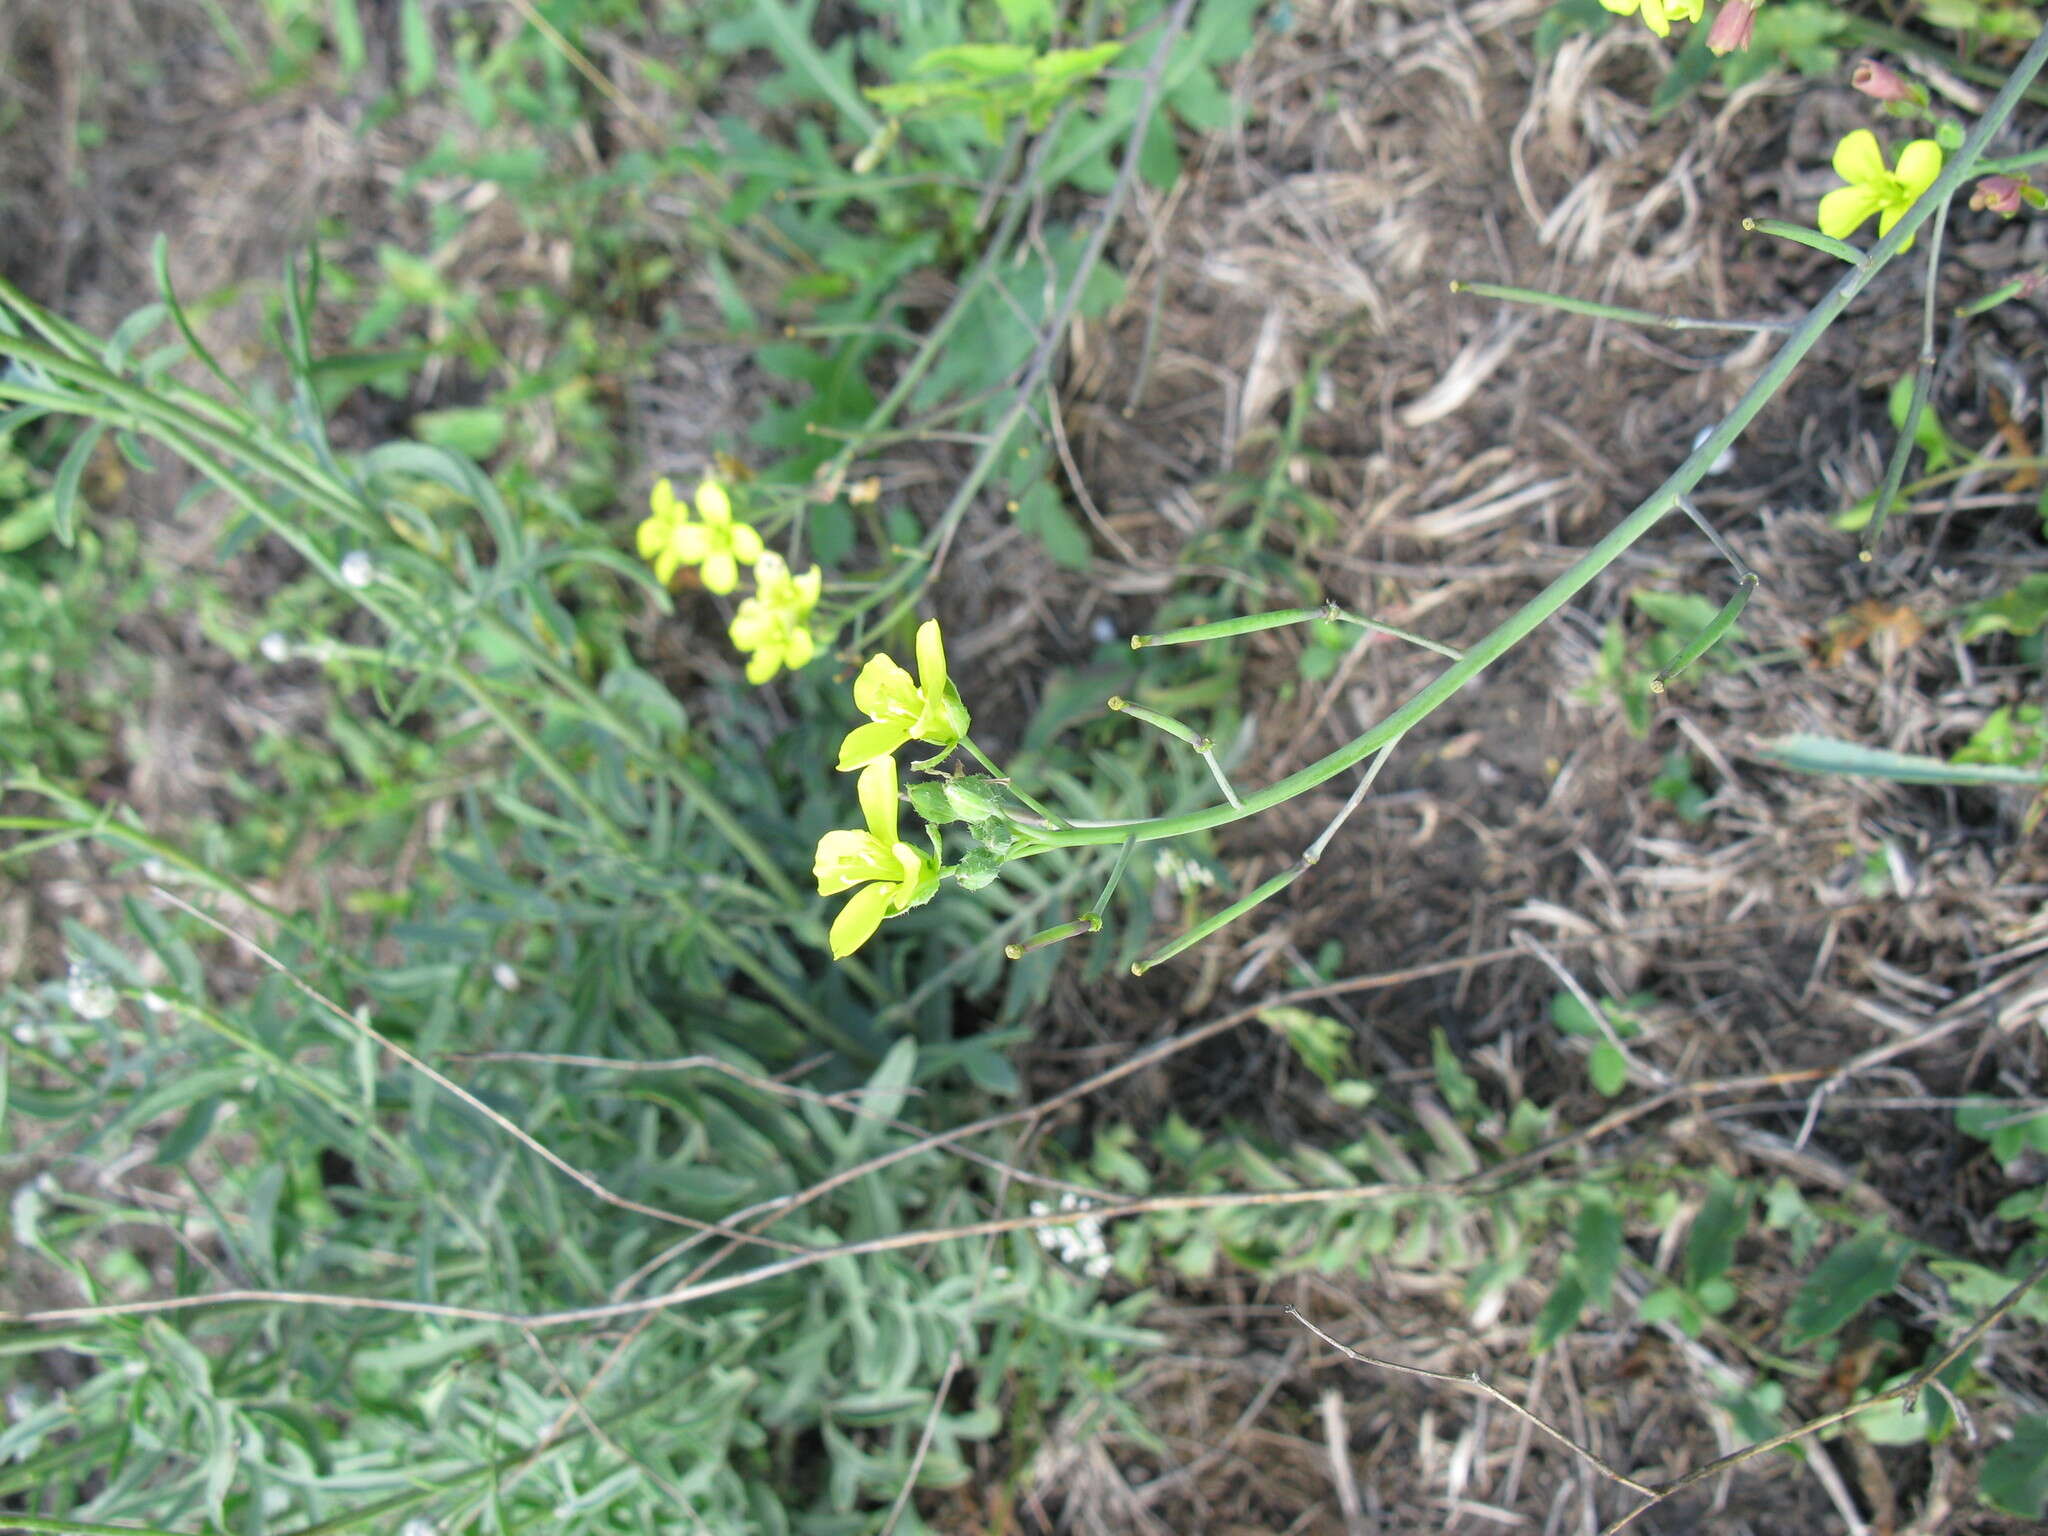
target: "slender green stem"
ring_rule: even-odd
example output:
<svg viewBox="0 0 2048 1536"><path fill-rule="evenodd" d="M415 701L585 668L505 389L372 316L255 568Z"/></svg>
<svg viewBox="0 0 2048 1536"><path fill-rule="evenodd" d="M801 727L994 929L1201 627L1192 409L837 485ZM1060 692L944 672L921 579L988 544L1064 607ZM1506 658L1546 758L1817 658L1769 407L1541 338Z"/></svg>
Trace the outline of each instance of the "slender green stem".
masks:
<svg viewBox="0 0 2048 1536"><path fill-rule="evenodd" d="M1748 573L1748 569L1713 527L1689 496L1681 495L1678 499L1678 506L1702 532L1717 552L1733 566L1739 579Z"/></svg>
<svg viewBox="0 0 2048 1536"><path fill-rule="evenodd" d="M1742 227L1746 230L1779 237L1837 257L1841 260L1854 264L1863 262L1865 254L1859 247L1806 227L1775 219L1744 219Z"/></svg>
<svg viewBox="0 0 2048 1536"><path fill-rule="evenodd" d="M2010 115L2025 89L2048 60L2048 30L2043 31L1937 179L1871 252L1843 274L1786 341L1733 408L1654 492L1575 564L1481 640L1395 712L1341 748L1263 790L1244 797L1243 806L1215 808L1114 826L1029 830L1033 839L1046 846L1103 845L1133 837L1148 842L1225 825L1263 812L1327 781L1406 733L1546 621L1660 521L1689 492L1779 390L1827 329L1967 177L1977 154Z"/></svg>
<svg viewBox="0 0 2048 1536"><path fill-rule="evenodd" d="M1979 162L1972 170L1973 176L2008 175L2048 163L2048 146L2006 157L1989 157Z"/></svg>
<svg viewBox="0 0 2048 1536"><path fill-rule="evenodd" d="M1452 293L1470 293L1480 297L1527 304L1639 325L1678 330L1748 332L1789 332L1798 322L1787 320L1722 320L1665 314L1515 286L1453 279L1449 286Z"/></svg>
<svg viewBox="0 0 2048 1536"><path fill-rule="evenodd" d="M1213 745L1205 744L1198 747L1199 754L1209 769L1227 803L1234 807L1241 806L1242 802L1227 777L1214 752Z"/></svg>
<svg viewBox="0 0 2048 1536"><path fill-rule="evenodd" d="M1462 653L1457 649L1412 632L1376 620L1353 614L1330 603L1323 612L1322 617L1331 622L1351 625L1413 644L1455 661L1461 658Z"/></svg>
<svg viewBox="0 0 2048 1536"><path fill-rule="evenodd" d="M1090 911L1098 917L1106 913L1111 899L1128 865L1136 844L1135 837L1127 837L1119 847L1109 874L1102 890Z"/></svg>
<svg viewBox="0 0 2048 1536"><path fill-rule="evenodd" d="M1131 974L1140 976L1203 940L1284 889L1309 868L1307 861L1297 861L1241 899L1220 910L1147 957L1132 963Z"/></svg>
<svg viewBox="0 0 2048 1536"><path fill-rule="evenodd" d="M1870 517L1862 533L1859 558L1867 563L1873 559L1875 547L1904 478L1907 464L1915 448L1919 424L1930 397L1936 363L1934 336L1939 266L1950 199L1944 198L1936 210L1930 237L1925 275L1920 351L1908 408L1900 426Z"/></svg>
<svg viewBox="0 0 2048 1536"><path fill-rule="evenodd" d="M1344 805L1302 856L1303 862L1311 866L1319 862L1329 843L1368 793L1383 767L1399 743L1398 738L1386 743L1373 758L1368 768Z"/></svg>

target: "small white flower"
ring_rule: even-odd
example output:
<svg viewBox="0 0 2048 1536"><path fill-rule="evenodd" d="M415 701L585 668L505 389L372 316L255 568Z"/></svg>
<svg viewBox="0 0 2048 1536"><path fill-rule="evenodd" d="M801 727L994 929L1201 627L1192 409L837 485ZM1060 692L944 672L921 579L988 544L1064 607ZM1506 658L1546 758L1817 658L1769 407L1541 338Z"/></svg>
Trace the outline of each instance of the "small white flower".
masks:
<svg viewBox="0 0 2048 1536"><path fill-rule="evenodd" d="M160 993L153 991L142 993L141 1001L144 1007L150 1014L161 1014L171 1006L170 1002Z"/></svg>
<svg viewBox="0 0 2048 1536"><path fill-rule="evenodd" d="M371 585L376 575L374 563L367 552L360 550L351 550L342 557L339 566L339 573L343 582L352 588L363 589Z"/></svg>
<svg viewBox="0 0 2048 1536"><path fill-rule="evenodd" d="M74 1012L86 1020L100 1020L109 1017L115 1010L118 1000L115 990L103 971L89 961L73 959L67 978L67 998Z"/></svg>
<svg viewBox="0 0 2048 1536"><path fill-rule="evenodd" d="M505 993L513 993L519 990L521 983L519 974L513 966L506 962L499 961L492 968L492 980Z"/></svg>
<svg viewBox="0 0 2048 1536"><path fill-rule="evenodd" d="M258 645L263 657L274 665L282 665L290 659L291 653L290 643L284 635L275 631L265 633Z"/></svg>
<svg viewBox="0 0 2048 1536"><path fill-rule="evenodd" d="M415 1517L406 1521L399 1531L399 1536L438 1536L438 1528L429 1520L419 1517Z"/></svg>

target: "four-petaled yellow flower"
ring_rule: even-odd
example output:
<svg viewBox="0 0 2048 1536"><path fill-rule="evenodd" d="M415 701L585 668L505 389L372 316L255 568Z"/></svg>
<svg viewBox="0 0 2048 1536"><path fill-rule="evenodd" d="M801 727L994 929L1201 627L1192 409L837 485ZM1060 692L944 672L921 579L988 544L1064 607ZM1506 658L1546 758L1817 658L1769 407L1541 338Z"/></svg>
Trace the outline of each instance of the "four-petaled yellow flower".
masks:
<svg viewBox="0 0 2048 1536"><path fill-rule="evenodd" d="M932 858L898 839L898 779L894 759L882 755L863 768L856 786L867 829L827 831L817 845L814 869L820 896L856 891L830 926L829 945L834 960L846 958L868 940L884 919L928 899L938 885L938 867Z"/></svg>
<svg viewBox="0 0 2048 1536"><path fill-rule="evenodd" d="M763 551L754 566L755 593L742 601L728 633L737 650L751 655L745 673L750 684L766 684L785 666L795 672L809 663L815 654L815 641L807 623L821 596L822 572L815 566L799 576L792 575L783 557L772 551Z"/></svg>
<svg viewBox="0 0 2048 1536"><path fill-rule="evenodd" d="M1623 16L1640 12L1642 21L1660 38L1670 34L1672 20L1699 21L1703 13L1704 0L1599 0L1605 9Z"/></svg>
<svg viewBox="0 0 2048 1536"><path fill-rule="evenodd" d="M967 734L971 719L949 677L938 621L926 620L916 635L917 680L885 654L872 657L854 682L854 702L872 723L855 728L843 741L837 765L840 770L859 769L890 754L914 738L950 750Z"/></svg>
<svg viewBox="0 0 2048 1536"><path fill-rule="evenodd" d="M1859 128L1841 139L1833 158L1834 171L1848 184L1825 195L1820 202L1817 223L1823 234L1843 240L1874 213L1879 215L1879 238L1885 237L1941 172L1945 156L1938 143L1928 138L1911 141L1900 151L1896 171L1887 169L1882 148L1871 131ZM1909 238L1902 250L1913 244Z"/></svg>
<svg viewBox="0 0 2048 1536"><path fill-rule="evenodd" d="M726 490L709 477L700 483L695 498L696 520L692 520L690 505L676 496L671 483L666 477L655 484L650 498L651 514L637 529L637 547L641 556L651 562L658 579L667 586L681 565L699 565L704 587L713 594L729 594L738 582L738 565L756 563L764 548L756 529L734 519Z"/></svg>

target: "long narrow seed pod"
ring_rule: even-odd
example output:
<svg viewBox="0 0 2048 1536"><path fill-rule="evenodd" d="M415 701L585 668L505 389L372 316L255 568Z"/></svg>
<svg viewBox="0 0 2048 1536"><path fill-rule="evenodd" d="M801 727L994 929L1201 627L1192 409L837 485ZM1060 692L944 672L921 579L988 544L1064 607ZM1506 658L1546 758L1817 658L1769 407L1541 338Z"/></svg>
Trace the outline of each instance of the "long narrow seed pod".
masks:
<svg viewBox="0 0 2048 1536"><path fill-rule="evenodd" d="M1198 736L1194 730L1174 718L1132 703L1119 696L1112 696L1105 703L1111 711L1124 713L1156 728L1200 752L1208 751L1214 744L1209 738Z"/></svg>
<svg viewBox="0 0 2048 1536"><path fill-rule="evenodd" d="M1723 608L1685 648L1674 661L1650 682L1650 692L1663 693L1667 684L1712 648L1733 626L1758 584L1759 579L1755 572L1748 572L1743 577L1736 592Z"/></svg>
<svg viewBox="0 0 2048 1536"><path fill-rule="evenodd" d="M1072 921L1050 928L1023 940L1006 945L1004 953L1011 960L1021 959L1026 954L1073 937L1099 932L1103 921L1098 914L1090 913Z"/></svg>
<svg viewBox="0 0 2048 1536"><path fill-rule="evenodd" d="M1281 610L1179 629L1154 635L1133 635L1130 640L1132 649L1191 643L1236 636L1309 621L1325 617L1326 609L1317 607Z"/></svg>
<svg viewBox="0 0 2048 1536"><path fill-rule="evenodd" d="M1247 896L1214 914L1149 956L1132 964L1131 973L1138 977L1204 939L1279 892L1300 876L1310 866L1304 861L1297 861L1281 873L1268 880Z"/></svg>

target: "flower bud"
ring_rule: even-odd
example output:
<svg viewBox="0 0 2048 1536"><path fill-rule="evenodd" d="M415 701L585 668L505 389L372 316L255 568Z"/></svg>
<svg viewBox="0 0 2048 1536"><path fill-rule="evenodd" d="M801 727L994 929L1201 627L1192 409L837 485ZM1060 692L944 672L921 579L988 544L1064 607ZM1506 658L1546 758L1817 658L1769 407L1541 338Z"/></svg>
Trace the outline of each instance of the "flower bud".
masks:
<svg viewBox="0 0 2048 1536"><path fill-rule="evenodd" d="M1759 6L1747 0L1725 0L1708 35L1706 47L1718 57L1734 51L1746 50L1751 44Z"/></svg>
<svg viewBox="0 0 2048 1536"><path fill-rule="evenodd" d="M1852 88L1879 101L1890 103L1916 102L1920 95L1909 82L1887 65L1875 60L1863 60L1856 65L1851 78Z"/></svg>
<svg viewBox="0 0 2048 1536"><path fill-rule="evenodd" d="M2018 213L2022 205L2022 184L2010 176L1994 175L1981 179L1972 193L1969 206L1974 210L1988 210L2010 217Z"/></svg>

